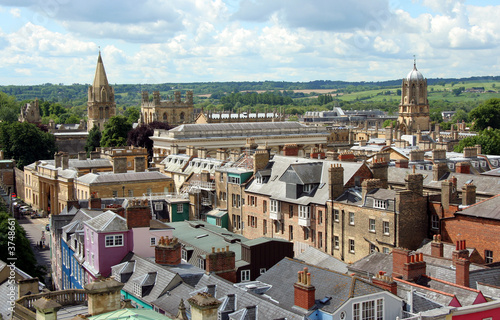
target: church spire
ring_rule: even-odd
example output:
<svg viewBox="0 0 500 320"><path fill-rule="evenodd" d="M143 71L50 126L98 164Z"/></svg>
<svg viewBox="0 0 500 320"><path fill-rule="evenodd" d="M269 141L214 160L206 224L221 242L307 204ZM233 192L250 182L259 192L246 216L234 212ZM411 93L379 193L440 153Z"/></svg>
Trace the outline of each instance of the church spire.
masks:
<svg viewBox="0 0 500 320"><path fill-rule="evenodd" d="M102 86L107 86L109 85L104 67L101 56L101 52L99 50L99 53L95 75L93 85L94 88L98 88Z"/></svg>

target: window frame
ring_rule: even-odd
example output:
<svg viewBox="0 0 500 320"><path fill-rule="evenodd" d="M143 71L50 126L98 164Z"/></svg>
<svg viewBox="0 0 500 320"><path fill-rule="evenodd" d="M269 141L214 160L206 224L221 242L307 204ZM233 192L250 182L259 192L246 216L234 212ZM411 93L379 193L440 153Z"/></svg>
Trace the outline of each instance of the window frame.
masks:
<svg viewBox="0 0 500 320"><path fill-rule="evenodd" d="M390 223L387 221L383 221L383 234L386 235L390 235Z"/></svg>
<svg viewBox="0 0 500 320"><path fill-rule="evenodd" d="M369 218L369 232L374 233L376 233L376 220L371 218Z"/></svg>
<svg viewBox="0 0 500 320"><path fill-rule="evenodd" d="M124 235L122 234L115 234L111 235L106 235L105 238L105 246L106 248L115 247L120 247L124 246ZM108 246L108 238L112 237L111 242ZM116 244L118 243L118 239L120 239L120 244Z"/></svg>
<svg viewBox="0 0 500 320"><path fill-rule="evenodd" d="M355 213L353 212L349 212L349 225L354 226L355 224Z"/></svg>
<svg viewBox="0 0 500 320"><path fill-rule="evenodd" d="M351 253L355 253L355 240L353 239L349 239L349 252Z"/></svg>
<svg viewBox="0 0 500 320"><path fill-rule="evenodd" d="M494 257L493 254L493 250L485 250L485 263L492 263L494 261L493 258Z"/></svg>
<svg viewBox="0 0 500 320"><path fill-rule="evenodd" d="M243 282L247 282L251 280L251 274L249 269L244 269L246 270L241 270L240 277L241 278L240 281Z"/></svg>

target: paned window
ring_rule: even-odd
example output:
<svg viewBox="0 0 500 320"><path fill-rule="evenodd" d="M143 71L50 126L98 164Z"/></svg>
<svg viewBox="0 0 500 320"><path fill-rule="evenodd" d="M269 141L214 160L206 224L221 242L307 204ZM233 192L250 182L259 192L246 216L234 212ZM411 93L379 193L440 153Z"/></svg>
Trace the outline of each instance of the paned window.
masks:
<svg viewBox="0 0 500 320"><path fill-rule="evenodd" d="M338 222L339 220L339 210L335 209L333 211L334 217L334 221Z"/></svg>
<svg viewBox="0 0 500 320"><path fill-rule="evenodd" d="M244 281L250 281L250 270L242 270L241 273L241 279L242 283Z"/></svg>
<svg viewBox="0 0 500 320"><path fill-rule="evenodd" d="M300 205L299 208L299 218L305 219L309 219L310 217L310 208L311 207L307 206Z"/></svg>
<svg viewBox="0 0 500 320"><path fill-rule="evenodd" d="M349 223L350 225L354 225L355 222L354 217L354 212L349 212Z"/></svg>
<svg viewBox="0 0 500 320"><path fill-rule="evenodd" d="M434 229L439 229L439 216L435 214L434 214L432 215L431 216L431 228Z"/></svg>
<svg viewBox="0 0 500 320"><path fill-rule="evenodd" d="M374 232L376 231L375 228L375 219L369 219L369 230L370 232Z"/></svg>
<svg viewBox="0 0 500 320"><path fill-rule="evenodd" d="M108 247L114 247L123 246L123 235L109 235L105 237L105 246Z"/></svg>
<svg viewBox="0 0 500 320"><path fill-rule="evenodd" d="M390 234L389 223L388 221L383 221L383 231L384 235L388 235Z"/></svg>
<svg viewBox="0 0 500 320"><path fill-rule="evenodd" d="M338 236L334 236L334 247L335 249L339 249L339 238Z"/></svg>
<svg viewBox="0 0 500 320"><path fill-rule="evenodd" d="M493 261L493 251L491 250L485 250L485 262L488 263L492 263Z"/></svg>
<svg viewBox="0 0 500 320"><path fill-rule="evenodd" d="M352 239L350 239L349 242L349 251L352 253L356 252L355 251L355 241Z"/></svg>
<svg viewBox="0 0 500 320"><path fill-rule="evenodd" d="M182 203L178 203L177 206L177 213L183 213L184 209L184 204Z"/></svg>

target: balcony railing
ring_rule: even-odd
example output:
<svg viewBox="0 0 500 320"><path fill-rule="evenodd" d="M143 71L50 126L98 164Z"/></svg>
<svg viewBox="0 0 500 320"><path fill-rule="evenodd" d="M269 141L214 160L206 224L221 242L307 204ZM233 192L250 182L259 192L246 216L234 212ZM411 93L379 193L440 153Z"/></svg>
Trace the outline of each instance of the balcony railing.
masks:
<svg viewBox="0 0 500 320"><path fill-rule="evenodd" d="M67 290L57 291L52 292L42 293L24 296L20 298L16 301L16 305L14 310L13 319L25 319L32 320L36 319L35 309L32 304L39 299L43 297L53 300L63 306L72 305L83 305L87 300L87 292L83 289L71 289Z"/></svg>
<svg viewBox="0 0 500 320"><path fill-rule="evenodd" d="M309 227L310 227L311 223L311 222L309 218L300 218L299 216L298 223L300 226Z"/></svg>
<svg viewBox="0 0 500 320"><path fill-rule="evenodd" d="M281 220L282 218L282 213L278 211L276 212L270 211L269 216L270 219L275 220Z"/></svg>

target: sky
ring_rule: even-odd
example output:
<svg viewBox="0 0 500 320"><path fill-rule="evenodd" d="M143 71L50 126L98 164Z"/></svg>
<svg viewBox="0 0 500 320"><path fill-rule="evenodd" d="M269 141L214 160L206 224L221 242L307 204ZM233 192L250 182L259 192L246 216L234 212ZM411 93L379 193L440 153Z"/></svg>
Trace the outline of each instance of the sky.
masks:
<svg viewBox="0 0 500 320"><path fill-rule="evenodd" d="M49 83L86 84L93 82L97 57L100 50L110 84L211 82L228 81L311 81L318 80L373 81L401 79L412 69L415 55L418 68L426 78L457 78L475 76L500 75L500 0L175 0L0 0L0 85L24 85Z"/></svg>

